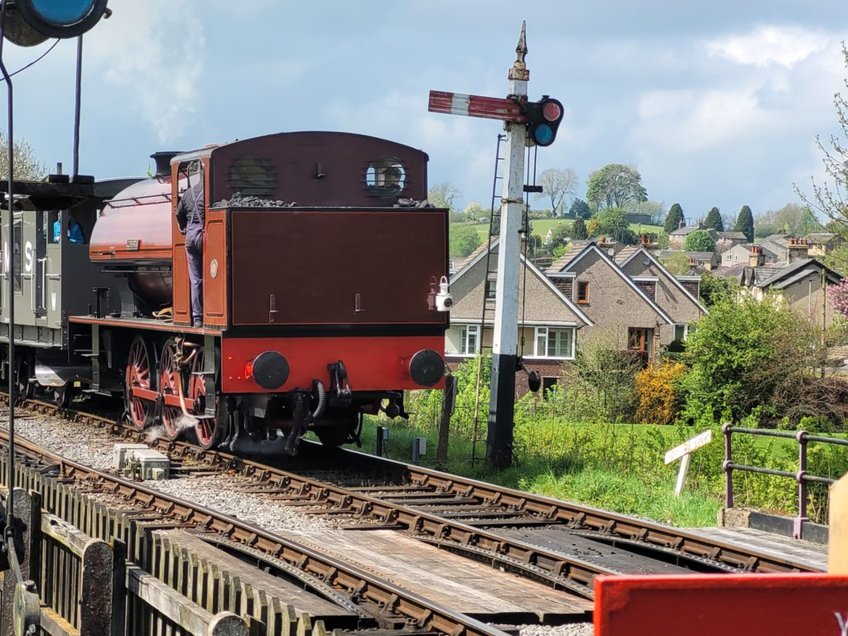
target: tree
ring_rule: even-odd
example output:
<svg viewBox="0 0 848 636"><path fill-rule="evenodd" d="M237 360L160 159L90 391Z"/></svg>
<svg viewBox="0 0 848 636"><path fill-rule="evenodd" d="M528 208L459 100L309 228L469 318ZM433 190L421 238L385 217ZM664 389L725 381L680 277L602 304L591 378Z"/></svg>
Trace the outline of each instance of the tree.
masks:
<svg viewBox="0 0 848 636"><path fill-rule="evenodd" d="M734 229L735 231L744 233L749 243L752 243L754 239L754 220L751 209L748 205L743 205L738 215Z"/></svg>
<svg viewBox="0 0 848 636"><path fill-rule="evenodd" d="M811 178L812 196L808 197L796 186L796 190L803 201L833 221L838 233L844 236L848 235L848 201L845 194L848 183L848 140L848 100L843 94L838 92L833 101L841 134L831 135L828 145L817 135L816 142L823 155L823 162L827 178L832 180L832 184L818 183ZM848 48L843 41L842 51L844 64L848 70ZM848 89L848 78L842 81Z"/></svg>
<svg viewBox="0 0 848 636"><path fill-rule="evenodd" d="M802 210L800 219L796 228L796 235L802 237L815 232L821 232L825 229L823 227L809 206L804 206Z"/></svg>
<svg viewBox="0 0 848 636"><path fill-rule="evenodd" d="M843 316L848 316L848 278L843 278L837 285L831 285L827 287L827 292L832 304L833 309Z"/></svg>
<svg viewBox="0 0 848 636"><path fill-rule="evenodd" d="M690 269L689 259L685 252L675 251L663 259L663 265L669 272L675 276L680 276L687 275Z"/></svg>
<svg viewBox="0 0 848 636"><path fill-rule="evenodd" d="M629 229L629 222L627 214L625 210L619 207L609 207L597 213L596 217L598 221L598 231L603 234L610 234L617 229Z"/></svg>
<svg viewBox="0 0 848 636"><path fill-rule="evenodd" d="M687 235L684 244L685 251L702 252L711 252L715 250L715 242L707 230L703 230L699 229L694 231Z"/></svg>
<svg viewBox="0 0 848 636"><path fill-rule="evenodd" d="M536 195L536 199L543 198L550 201L552 216L558 216L564 201L568 195L573 195L577 181L577 176L573 169L552 169L544 170L539 176L538 183L544 190Z"/></svg>
<svg viewBox="0 0 848 636"><path fill-rule="evenodd" d="M685 219L682 208L679 203L674 203L671 207L665 221L664 228L665 232L669 234L685 225Z"/></svg>
<svg viewBox="0 0 848 636"><path fill-rule="evenodd" d="M572 238L576 240L584 240L588 238L588 233L587 229L586 224L582 216L578 216L575 220L572 226Z"/></svg>
<svg viewBox="0 0 848 636"><path fill-rule="evenodd" d="M722 276L715 276L707 272L701 273L700 292L700 297L704 304L709 308L723 301L732 301L734 294L738 291L739 286L734 279Z"/></svg>
<svg viewBox="0 0 848 636"><path fill-rule="evenodd" d="M39 162L32 147L25 141L16 140L13 145L14 171L14 176L15 180L27 181L36 181L40 180L45 176L47 171L45 166ZM0 146L3 150L0 154L0 178L8 179L8 156L5 150L7 146L8 138L4 132L0 132Z"/></svg>
<svg viewBox="0 0 848 636"><path fill-rule="evenodd" d="M463 216L470 222L478 222L482 219L489 217L489 211L483 209L482 205L476 201L472 201L468 203L463 211Z"/></svg>
<svg viewBox="0 0 848 636"><path fill-rule="evenodd" d="M452 225L450 229L450 252L451 256L463 257L471 254L483 241L483 239L472 225Z"/></svg>
<svg viewBox="0 0 848 636"><path fill-rule="evenodd" d="M803 230L811 225L810 219L814 217L808 207L795 203L790 203L777 210L770 210L756 218L756 229L755 236L766 236L777 233L795 236L801 236L807 233Z"/></svg>
<svg viewBox="0 0 848 636"><path fill-rule="evenodd" d="M567 241L572 231L566 223L561 223L556 226L550 232L551 241L550 242L552 248L558 246L564 245Z"/></svg>
<svg viewBox="0 0 848 636"><path fill-rule="evenodd" d="M583 199L575 198L572 202L569 211L569 215L576 219L580 218L585 220L591 217L591 210L588 204Z"/></svg>
<svg viewBox="0 0 848 636"><path fill-rule="evenodd" d="M719 209L716 207L712 207L708 213L703 225L704 229L713 229L719 232L724 232L724 224Z"/></svg>
<svg viewBox="0 0 848 636"><path fill-rule="evenodd" d="M440 208L446 208L454 212L454 203L456 198L460 193L459 189L449 182L445 181L432 186L428 191L428 201L434 206Z"/></svg>
<svg viewBox="0 0 848 636"><path fill-rule="evenodd" d="M641 183L641 175L635 167L618 164L609 164L590 174L587 189L587 200L591 208L597 211L607 207L624 207L630 202L640 202L647 201L647 192Z"/></svg>
<svg viewBox="0 0 848 636"><path fill-rule="evenodd" d="M690 372L683 381L687 394L687 411L694 419L704 414L713 421L720 417L730 417L737 421L757 406L767 407L781 390L801 385L801 379L807 375L815 349L815 340L808 324L777 298L768 297L760 302L746 295L736 301L727 297L711 307L710 312L699 320L697 329L687 340L685 358L690 366Z"/></svg>

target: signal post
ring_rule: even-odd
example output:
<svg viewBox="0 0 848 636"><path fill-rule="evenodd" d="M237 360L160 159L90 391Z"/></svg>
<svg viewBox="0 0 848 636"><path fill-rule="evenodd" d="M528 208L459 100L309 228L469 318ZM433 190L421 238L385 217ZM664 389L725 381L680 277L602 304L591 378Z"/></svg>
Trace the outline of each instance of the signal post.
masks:
<svg viewBox="0 0 848 636"><path fill-rule="evenodd" d="M506 177L502 191L494 331L490 406L488 420L487 461L495 467L506 467L511 464L513 443L515 389L515 375L519 365L517 337L521 235L523 220L525 147L529 145L547 146L553 143L563 112L562 103L544 96L540 102L527 102L528 71L524 59L527 53L525 23L523 23L516 52L517 57L509 72L509 96L503 99L430 91L429 111L505 120L507 135L505 165Z"/></svg>

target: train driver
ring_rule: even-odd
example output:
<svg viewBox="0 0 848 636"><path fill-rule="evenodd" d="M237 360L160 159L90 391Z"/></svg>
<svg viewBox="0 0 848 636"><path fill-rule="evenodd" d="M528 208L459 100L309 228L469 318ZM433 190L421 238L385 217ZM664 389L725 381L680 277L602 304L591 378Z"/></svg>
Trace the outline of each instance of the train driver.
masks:
<svg viewBox="0 0 848 636"><path fill-rule="evenodd" d="M188 186L179 200L176 213L178 226L180 230L186 237L185 243L190 285L190 302L192 326L201 327L203 323L203 248L205 212L204 205L204 191L203 174L199 166L191 165L187 173ZM192 185L190 175L195 167L197 182Z"/></svg>

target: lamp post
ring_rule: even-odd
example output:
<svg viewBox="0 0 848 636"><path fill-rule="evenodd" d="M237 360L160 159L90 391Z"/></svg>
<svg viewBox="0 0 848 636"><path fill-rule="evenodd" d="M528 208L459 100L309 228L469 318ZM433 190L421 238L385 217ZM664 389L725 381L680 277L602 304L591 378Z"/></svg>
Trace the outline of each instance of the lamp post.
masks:
<svg viewBox="0 0 848 636"><path fill-rule="evenodd" d="M60 3L53 0L0 0L0 70L7 86L7 156L8 168L6 201L8 213L5 254L8 291L7 312L9 403L8 428L9 437L6 516L3 537L3 550L17 585L24 585L24 594L34 594L35 586L31 581L25 582L21 567L22 560L16 551L14 515L15 459L15 404L16 400L15 323L14 194L14 105L12 80L3 60L3 43L6 39L20 46L35 46L50 38L68 38L79 37L94 26L107 12L107 0L64 0ZM79 83L81 59L81 42L78 48L77 71L77 93L75 117L74 174L78 171ZM21 617L24 627L36 624L38 617L37 612Z"/></svg>

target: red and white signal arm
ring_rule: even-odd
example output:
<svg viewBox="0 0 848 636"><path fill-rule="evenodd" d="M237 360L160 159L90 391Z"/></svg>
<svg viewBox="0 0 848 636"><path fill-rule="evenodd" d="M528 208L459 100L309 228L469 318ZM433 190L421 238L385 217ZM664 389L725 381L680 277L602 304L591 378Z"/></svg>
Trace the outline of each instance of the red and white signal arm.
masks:
<svg viewBox="0 0 848 636"><path fill-rule="evenodd" d="M495 119L519 123L525 123L525 117L522 106L517 99L507 98L496 98L439 91L430 91L428 109L431 112Z"/></svg>

